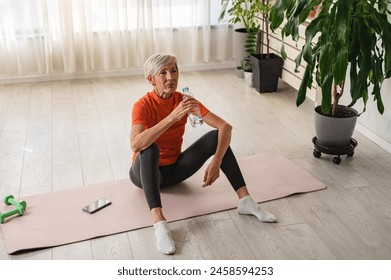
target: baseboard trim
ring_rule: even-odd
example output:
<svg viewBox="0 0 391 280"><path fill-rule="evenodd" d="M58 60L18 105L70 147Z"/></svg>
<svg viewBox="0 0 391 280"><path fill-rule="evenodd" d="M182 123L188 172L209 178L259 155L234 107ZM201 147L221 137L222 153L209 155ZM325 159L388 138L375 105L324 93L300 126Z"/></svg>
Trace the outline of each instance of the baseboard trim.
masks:
<svg viewBox="0 0 391 280"><path fill-rule="evenodd" d="M378 145L389 153L391 153L391 143L388 142L370 130L361 124L357 122L356 126L356 130L363 134L365 136L376 144Z"/></svg>

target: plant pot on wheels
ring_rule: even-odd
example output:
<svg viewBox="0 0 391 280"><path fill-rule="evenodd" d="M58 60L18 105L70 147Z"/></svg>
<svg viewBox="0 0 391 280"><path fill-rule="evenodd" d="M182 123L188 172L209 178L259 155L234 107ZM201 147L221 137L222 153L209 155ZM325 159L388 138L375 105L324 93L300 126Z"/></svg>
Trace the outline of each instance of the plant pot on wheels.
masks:
<svg viewBox="0 0 391 280"><path fill-rule="evenodd" d="M272 53L268 55L266 54L250 54L250 60L252 65L253 71L253 85L256 90L260 92L273 92L277 91L278 81L281 76L282 72L282 67L284 62L282 58L275 54Z"/></svg>
<svg viewBox="0 0 391 280"><path fill-rule="evenodd" d="M343 155L353 156L355 147L357 146L357 141L352 138L356 123L358 114L355 109L342 105L338 105L337 113L335 117L328 116L321 113L321 107L317 106L315 109L315 119L314 117L315 132L316 136L312 140L314 144L314 148L313 155L318 158L320 157L322 152L326 154L335 155L333 162L338 165L341 161L340 156Z"/></svg>

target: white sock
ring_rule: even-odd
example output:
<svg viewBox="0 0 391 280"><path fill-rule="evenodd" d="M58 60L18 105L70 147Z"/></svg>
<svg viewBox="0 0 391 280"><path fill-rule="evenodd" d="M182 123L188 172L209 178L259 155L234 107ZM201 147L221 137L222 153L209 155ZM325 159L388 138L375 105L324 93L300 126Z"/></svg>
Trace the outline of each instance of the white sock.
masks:
<svg viewBox="0 0 391 280"><path fill-rule="evenodd" d="M260 207L252 198L250 195L249 195L240 199L238 205L238 213L240 214L253 215L257 217L260 221L265 222L276 222L277 220L274 215L263 210Z"/></svg>
<svg viewBox="0 0 391 280"><path fill-rule="evenodd" d="M172 238L170 231L168 227L167 221L164 220L154 224L155 234L157 245L158 250L162 253L165 254L170 254L174 253L176 249L175 247L175 243Z"/></svg>

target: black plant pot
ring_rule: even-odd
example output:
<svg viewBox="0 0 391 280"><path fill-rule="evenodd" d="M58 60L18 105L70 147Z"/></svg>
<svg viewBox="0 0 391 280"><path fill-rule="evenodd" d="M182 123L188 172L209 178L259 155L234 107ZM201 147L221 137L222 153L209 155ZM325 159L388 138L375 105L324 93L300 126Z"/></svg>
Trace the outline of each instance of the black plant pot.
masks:
<svg viewBox="0 0 391 280"><path fill-rule="evenodd" d="M278 80L281 76L282 72L282 67L284 62L282 58L275 54L270 53L268 59L266 54L250 54L250 60L252 65L253 71L253 85L256 90L260 92L276 92L278 85Z"/></svg>

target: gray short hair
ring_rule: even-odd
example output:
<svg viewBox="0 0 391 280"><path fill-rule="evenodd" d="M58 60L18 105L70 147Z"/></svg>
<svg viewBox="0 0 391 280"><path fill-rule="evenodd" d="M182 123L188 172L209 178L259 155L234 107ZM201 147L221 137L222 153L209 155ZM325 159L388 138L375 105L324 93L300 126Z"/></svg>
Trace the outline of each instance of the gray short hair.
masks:
<svg viewBox="0 0 391 280"><path fill-rule="evenodd" d="M158 53L151 56L145 61L144 66L144 74L146 79L147 77L151 75L152 76L156 75L160 68L165 65L173 63L177 64L177 59L175 55L169 54Z"/></svg>

